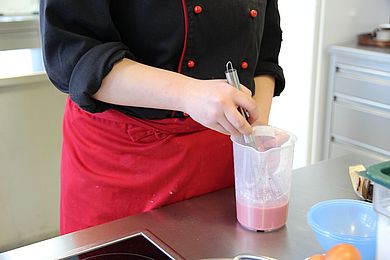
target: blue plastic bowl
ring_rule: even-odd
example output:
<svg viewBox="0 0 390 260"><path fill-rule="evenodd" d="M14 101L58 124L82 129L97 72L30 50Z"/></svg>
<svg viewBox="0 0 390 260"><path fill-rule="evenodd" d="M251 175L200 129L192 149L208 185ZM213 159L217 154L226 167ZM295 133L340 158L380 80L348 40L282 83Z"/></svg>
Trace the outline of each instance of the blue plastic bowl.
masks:
<svg viewBox="0 0 390 260"><path fill-rule="evenodd" d="M360 252L363 260L370 260L375 259L376 237L376 221L377 217L375 212L371 203L356 200L344 199L337 199L320 202L311 207L307 215L307 219L308 223L314 232L319 243L325 252L335 245L342 243L346 243L354 245Z"/></svg>

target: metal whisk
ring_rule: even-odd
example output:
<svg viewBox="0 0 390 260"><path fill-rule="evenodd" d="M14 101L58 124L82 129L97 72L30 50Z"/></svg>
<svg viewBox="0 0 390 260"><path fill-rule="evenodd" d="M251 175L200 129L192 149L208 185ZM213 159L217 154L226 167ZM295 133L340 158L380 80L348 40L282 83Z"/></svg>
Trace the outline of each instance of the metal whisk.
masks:
<svg viewBox="0 0 390 260"><path fill-rule="evenodd" d="M237 70L233 68L232 62L228 61L226 65L226 70L225 72L226 78L229 84L233 86L239 90L241 90L241 87L240 82L238 76ZM245 144L249 146L255 148L253 149L258 150L257 145L256 147L255 140L253 134L248 134L250 135L243 135L244 140ZM239 107L239 110L244 118L248 121L249 116L248 112L241 107Z"/></svg>

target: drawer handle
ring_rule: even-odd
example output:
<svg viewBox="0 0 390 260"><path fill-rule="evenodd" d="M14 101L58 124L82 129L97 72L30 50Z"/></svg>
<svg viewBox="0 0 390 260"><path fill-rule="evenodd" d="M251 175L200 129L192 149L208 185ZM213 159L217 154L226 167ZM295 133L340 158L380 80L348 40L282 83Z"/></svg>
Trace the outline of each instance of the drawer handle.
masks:
<svg viewBox="0 0 390 260"><path fill-rule="evenodd" d="M367 68L352 66L344 64L338 64L336 67L336 72L340 72L344 71L352 73L360 73L377 76L383 77L390 78L390 73L386 71L380 70L376 70Z"/></svg>

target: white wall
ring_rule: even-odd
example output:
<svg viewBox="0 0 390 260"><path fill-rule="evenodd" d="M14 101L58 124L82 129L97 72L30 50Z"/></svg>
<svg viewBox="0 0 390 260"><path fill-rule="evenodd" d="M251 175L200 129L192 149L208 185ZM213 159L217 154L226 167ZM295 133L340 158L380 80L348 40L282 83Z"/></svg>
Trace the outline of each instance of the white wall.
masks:
<svg viewBox="0 0 390 260"><path fill-rule="evenodd" d="M58 235L59 219L59 185L60 159L62 134L61 130L65 96L55 89L47 79L43 78L41 81L20 79L20 83L14 83L7 85L0 85L0 218L0 252L6 250Z"/></svg>
<svg viewBox="0 0 390 260"><path fill-rule="evenodd" d="M6 250L58 235L59 221L59 197L60 161L62 134L62 117L66 95L61 93L52 86L44 72L42 61L42 55L39 49L32 50L24 49L25 50L0 51L0 210L0 252Z"/></svg>
<svg viewBox="0 0 390 260"><path fill-rule="evenodd" d="M312 73L313 51L315 30L316 8L316 1L310 0L298 0L294 1L288 0L279 0L279 7L281 15L281 25L283 32L283 38L282 47L280 55L280 65L283 67L286 79L286 87L280 97L274 98L270 117L270 124L292 132L297 135L298 140L296 144L294 158L294 168L301 167L308 163L308 150L310 138L309 124L310 120L310 103L312 88Z"/></svg>

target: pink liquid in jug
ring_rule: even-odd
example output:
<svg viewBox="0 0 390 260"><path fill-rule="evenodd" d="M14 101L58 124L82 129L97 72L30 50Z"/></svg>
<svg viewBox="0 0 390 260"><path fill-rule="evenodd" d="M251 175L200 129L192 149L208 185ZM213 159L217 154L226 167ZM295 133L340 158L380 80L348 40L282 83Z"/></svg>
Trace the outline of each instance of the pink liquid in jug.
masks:
<svg viewBox="0 0 390 260"><path fill-rule="evenodd" d="M261 207L248 206L237 201L236 203L237 211L237 218L240 224L247 228L251 230L268 231L280 228L285 225L287 220L288 208L288 202L283 203L277 206Z"/></svg>

